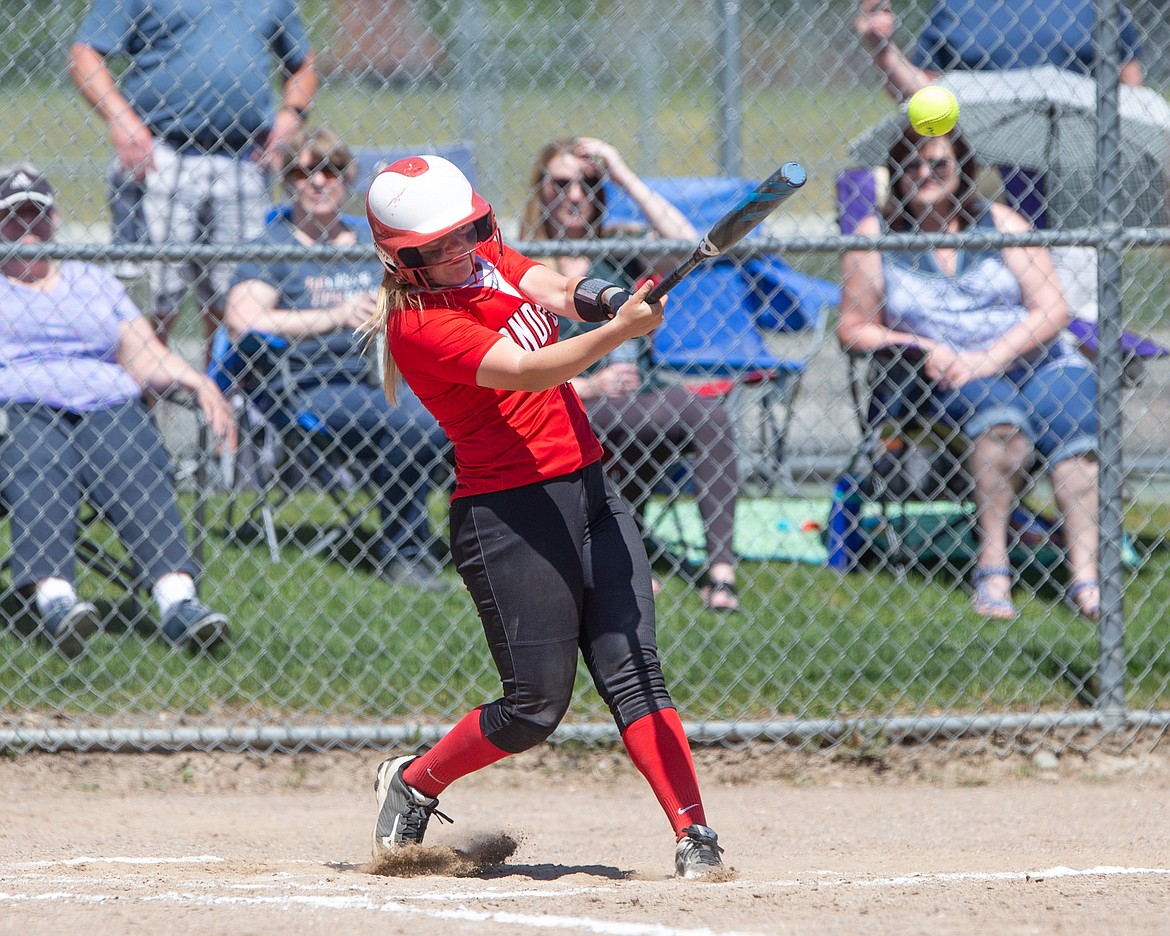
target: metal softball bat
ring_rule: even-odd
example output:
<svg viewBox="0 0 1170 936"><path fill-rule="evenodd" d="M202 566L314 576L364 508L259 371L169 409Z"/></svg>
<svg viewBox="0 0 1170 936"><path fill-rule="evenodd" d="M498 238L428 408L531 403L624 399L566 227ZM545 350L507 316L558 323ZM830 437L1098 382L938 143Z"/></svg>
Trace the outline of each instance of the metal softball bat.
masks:
<svg viewBox="0 0 1170 936"><path fill-rule="evenodd" d="M742 239L805 183L807 176L803 167L797 162L786 162L722 217L702 239L692 255L681 263L646 295L647 303L657 302L705 260L719 256Z"/></svg>

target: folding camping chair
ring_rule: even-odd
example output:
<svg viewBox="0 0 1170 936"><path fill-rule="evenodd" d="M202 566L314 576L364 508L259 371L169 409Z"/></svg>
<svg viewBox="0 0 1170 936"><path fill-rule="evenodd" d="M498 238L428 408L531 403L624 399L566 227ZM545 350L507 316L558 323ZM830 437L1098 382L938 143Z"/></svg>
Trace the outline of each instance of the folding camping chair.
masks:
<svg viewBox="0 0 1170 936"><path fill-rule="evenodd" d="M282 562L276 515L298 491L310 486L329 495L335 522L319 528L301 550L309 556L324 552L358 531L367 512L355 506L351 494L358 482L346 459L336 448L315 438L323 431L316 415L304 409L292 391L279 395L272 420L265 417L254 401L265 386L250 369L250 362L263 354L267 346L281 347L286 339L254 333L235 343L221 325L214 338L208 372L235 407L239 437L238 454L225 453L222 473L229 494L226 509L227 537L242 544L262 535L273 563ZM237 520L241 500L250 480L257 497ZM295 386L291 373L283 375L285 387ZM288 362L278 355L279 366L288 368Z"/></svg>
<svg viewBox="0 0 1170 936"><path fill-rule="evenodd" d="M660 375L693 386L696 392L724 397L737 430L741 481L755 484L766 491L795 489L785 447L797 396L806 367L822 343L827 325L826 307L839 304L839 287L794 271L776 256L767 255L742 259L720 259L703 265L672 290L665 322L653 335L653 361ZM643 180L681 210L700 231L709 227L758 184L757 180L721 177L657 177ZM638 207L619 186L606 183L607 225L645 224ZM785 350L774 350L763 332L768 331Z"/></svg>

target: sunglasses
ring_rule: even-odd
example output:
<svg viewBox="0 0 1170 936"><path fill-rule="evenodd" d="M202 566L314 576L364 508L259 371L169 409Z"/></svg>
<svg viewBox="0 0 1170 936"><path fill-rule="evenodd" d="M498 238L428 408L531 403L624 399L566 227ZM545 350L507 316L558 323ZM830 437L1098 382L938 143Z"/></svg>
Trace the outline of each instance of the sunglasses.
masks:
<svg viewBox="0 0 1170 936"><path fill-rule="evenodd" d="M434 262L428 262L417 247L404 247L399 249L398 254L399 259L404 266L413 269L422 269L432 266L441 265L453 259L458 259L458 255ZM484 243L494 235L495 231L493 218L490 213L481 216L470 223L470 232L465 232L461 229L457 229L459 234L469 233L473 234L476 244ZM436 242L440 241L444 238L437 238ZM443 237L451 237L450 233Z"/></svg>
<svg viewBox="0 0 1170 936"><path fill-rule="evenodd" d="M346 167L338 166L326 160L310 170L298 165L289 168L287 175L293 182L303 182L318 173L324 174L327 179L333 180L344 179Z"/></svg>
<svg viewBox="0 0 1170 936"><path fill-rule="evenodd" d="M908 175L917 175L925 169L932 177L941 178L951 174L956 169L956 161L950 157L928 159L914 158L903 164L904 172Z"/></svg>
<svg viewBox="0 0 1170 936"><path fill-rule="evenodd" d="M594 194L603 188L603 182L600 177L592 176L572 176L564 177L546 176L545 181L557 194L564 194L569 192L574 185L579 185L586 194Z"/></svg>

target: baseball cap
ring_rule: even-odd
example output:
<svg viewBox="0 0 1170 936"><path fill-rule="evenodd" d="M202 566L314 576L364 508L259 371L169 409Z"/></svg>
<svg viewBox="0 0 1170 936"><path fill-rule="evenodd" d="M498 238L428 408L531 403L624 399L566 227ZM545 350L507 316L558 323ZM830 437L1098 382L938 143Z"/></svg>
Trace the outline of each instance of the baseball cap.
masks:
<svg viewBox="0 0 1170 936"><path fill-rule="evenodd" d="M45 208L53 208L54 202L52 189L47 179L38 171L30 166L20 166L0 172L0 210L9 210L25 202L31 202Z"/></svg>

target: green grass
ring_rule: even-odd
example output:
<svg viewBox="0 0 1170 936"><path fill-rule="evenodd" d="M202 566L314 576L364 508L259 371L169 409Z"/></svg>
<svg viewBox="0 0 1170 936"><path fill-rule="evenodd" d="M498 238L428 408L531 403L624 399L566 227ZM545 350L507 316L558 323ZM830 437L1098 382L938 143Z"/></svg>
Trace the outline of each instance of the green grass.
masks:
<svg viewBox="0 0 1170 936"><path fill-rule="evenodd" d="M478 620L461 585L440 598L397 591L345 558L335 561L310 557L288 544L282 565L272 564L262 544L232 544L223 536L223 500L216 500L207 544L206 599L231 612L235 633L230 647L197 659L169 651L151 632L151 616L135 622L128 604L108 592L101 603L118 626L93 640L89 655L71 663L11 631L0 637L0 709L9 712L46 710L97 717L206 713L263 720L348 718L417 721L448 719L498 695L498 678L487 656ZM824 568L790 563L744 563L741 572L742 615L722 615L705 610L697 593L680 577L665 577L666 590L659 600L659 644L676 700L689 719L827 718L921 713L1083 708L1094 701L1096 645L1095 629L1060 603L1053 587L1040 586L1032 598L1020 589L1021 617L1010 623L988 621L973 615L965 590L945 573L928 580L912 573L904 583L877 571L844 577ZM1170 702L1170 554L1156 544L1141 547L1145 563L1127 585L1128 699L1134 707L1165 708ZM581 671L572 718L605 720L606 713ZM305 517L287 509L281 528L304 535ZM1135 518L1165 530L1167 507ZM314 523L329 519L326 507L318 505ZM81 588L90 594L100 584L86 578Z"/></svg>
<svg viewBox="0 0 1170 936"><path fill-rule="evenodd" d="M232 612L236 635L229 652L197 659L171 653L149 634L136 632L129 607L110 594L102 606L123 629L95 639L92 654L72 665L12 632L0 634L0 710L84 713L230 712L259 719L326 717L406 719L459 715L467 705L495 697L499 684L470 601L460 589L442 599L404 596L365 571L286 549L284 564L272 564L260 544L241 546L223 537L222 501L215 502L207 548L206 597ZM974 617L964 590L947 578L897 580L880 572L842 578L829 570L786 563L745 563L740 586L745 614L723 617L707 611L685 581L669 577L660 602L660 643L675 697L688 718L822 717L1091 704L1096 645L1093 629L1059 604L1051 587L1022 602L1021 618L1007 626ZM668 93L649 121L631 95L568 84L551 96L545 89L509 88L502 99L509 119L504 140L497 120L487 120L490 140L471 140L481 164L481 183L504 217L519 213L530 156L550 137L584 131L609 138L647 175L717 173L710 87L697 83ZM808 186L786 211L832 215L834 174L847 160L847 140L886 111L886 101L868 88L787 86L745 91L742 172L763 175L784 159L799 159L811 172ZM70 85L19 88L8 96L9 151L26 154L51 170L67 221L105 229L104 174L111 155L103 128ZM357 145L403 145L460 138L462 103L449 91L429 87L388 89L329 81L313 112ZM1129 700L1135 706L1167 707L1170 687L1170 559L1161 544L1170 508L1144 504L1130 508L1130 532L1149 532L1143 568L1127 585ZM1125 307L1128 325L1164 326L1168 295L1165 250L1133 250L1126 257ZM835 254L791 256L805 273L836 279ZM604 710L582 676L572 717L604 719ZM305 522L290 510L281 522L295 530ZM317 507L314 522L328 520L327 508ZM101 584L88 577L82 585L92 593Z"/></svg>

